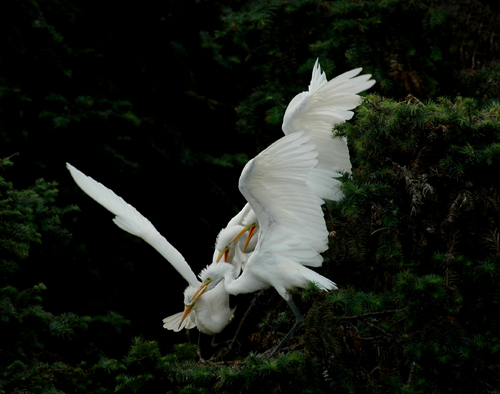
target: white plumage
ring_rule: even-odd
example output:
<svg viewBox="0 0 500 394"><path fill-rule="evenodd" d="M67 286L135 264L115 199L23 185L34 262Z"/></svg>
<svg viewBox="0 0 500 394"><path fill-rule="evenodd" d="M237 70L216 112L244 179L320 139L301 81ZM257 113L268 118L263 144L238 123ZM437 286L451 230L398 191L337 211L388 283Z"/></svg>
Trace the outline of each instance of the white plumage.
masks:
<svg viewBox="0 0 500 394"><path fill-rule="evenodd" d="M164 327L171 330L178 331L185 328L190 329L196 326L201 332L212 335L221 331L229 323L233 316L233 311L229 306L229 297L221 285L216 288L193 305L193 295L201 284L196 276L184 258L156 229L150 221L124 200L102 184L87 176L67 162L67 167L76 183L88 195L115 215L114 222L120 228L143 239L157 250L184 278L189 284L184 293L186 307L192 308L181 323L185 311L163 319Z"/></svg>
<svg viewBox="0 0 500 394"><path fill-rule="evenodd" d="M220 231L217 237L215 249L213 257L213 262L219 262L224 257L224 262L228 262L236 267L235 274L238 275L244 267L246 261L250 253L254 250L258 237L258 222L255 213L247 202L244 207L235 217L231 219L227 226Z"/></svg>
<svg viewBox="0 0 500 394"><path fill-rule="evenodd" d="M193 310L184 318L185 312L180 312L163 319L164 327L177 332L183 329L190 329L196 326L200 332L209 335L214 335L222 331L233 318L234 314L234 309L230 309L228 293L226 292L222 282L210 291L206 292L193 303L197 288L189 285L184 292L184 303L189 306L193 304Z"/></svg>
<svg viewBox="0 0 500 394"><path fill-rule="evenodd" d="M311 137L310 142L315 145L318 156L318 163L308 177L308 183L320 197L332 200L338 200L342 195L338 187L340 182L330 178L337 176L336 171L350 172L351 168L347 143L344 138L332 138L332 129L334 125L339 124L351 119L353 115L352 109L359 105L361 98L358 94L374 85L374 81L369 74L358 76L362 69L358 68L342 74L327 82L325 73L321 69L318 61L316 61L308 91L300 93L293 98L286 109L282 126L283 132L287 135L297 132L303 132Z"/></svg>
<svg viewBox="0 0 500 394"><path fill-rule="evenodd" d="M308 91L300 93L293 98L286 109L282 126L283 133L287 135L297 132L302 132L310 136L311 142L318 153L318 162L308 175L307 183L316 193L320 197L325 199L336 200L340 199L342 195L338 187L340 182L335 178L339 175L337 171L350 172L351 168L347 143L344 138L332 138L332 129L334 125L342 123L352 118L353 114L352 110L360 103L361 97L357 94L373 86L374 82L369 74L358 76L362 69L358 68L340 75L328 82L317 60L313 68L312 76ZM247 203L242 211L232 219L220 233L217 240L214 261L221 259L222 255L226 253L226 261L234 261L235 252L230 240L245 227L256 221L256 215ZM258 237L254 237L249 252L254 248ZM245 244L246 238L242 241L238 240L240 246ZM236 268L241 264L235 261Z"/></svg>
<svg viewBox="0 0 500 394"><path fill-rule="evenodd" d="M292 100L286 110L282 128L286 135L247 163L240 177L239 189L247 200L259 223L259 238L255 249L246 262L243 272L238 277L232 265L210 265L199 275L203 282L200 288L206 291L222 283L229 294L251 293L266 287L274 287L290 306L297 318L296 324L274 351L273 354L301 323L302 318L287 291L294 287L305 287L308 281L314 282L323 290L337 289L335 283L306 266L319 267L323 260L321 255L328 247L328 233L321 208L324 199L338 200L342 195L338 187L339 181L335 179L337 171L349 172L351 167L347 142L344 138L332 138L332 127L351 118L354 114L350 111L360 103L360 97L356 94L374 85L370 75L355 77L362 69L357 69L343 74L328 82L316 61L308 92L301 93Z"/></svg>
<svg viewBox="0 0 500 394"><path fill-rule="evenodd" d="M233 311L229 306L228 295L253 292L266 287L273 287L285 298L297 317L297 322L285 339L292 334L302 318L287 292L291 287L304 287L311 280L324 290L336 289L335 283L307 267L319 267L322 263L321 253L327 249L328 234L321 207L324 199L338 200L342 195L339 189L338 172L350 172L351 166L346 139L332 137L332 127L353 117L352 110L361 102L358 93L371 87L375 82L367 75L358 76L362 68L349 71L329 81L316 61L308 91L300 93L292 99L285 112L282 127L285 136L247 163L240 177L239 188L248 202L218 235L212 264L201 272L199 281L183 257L154 227L149 220L113 192L67 163L67 166L76 182L87 194L116 215L114 222L124 230L142 238L162 254L189 283L184 293L185 311L163 319L165 328L177 331L197 326L200 331L209 334L219 333L233 317ZM235 239L235 235L254 224L257 232L243 253L248 236ZM215 262L223 257L229 264Z"/></svg>
<svg viewBox="0 0 500 394"><path fill-rule="evenodd" d="M240 190L255 212L260 226L260 236L257 246L247 262L245 269L238 278L234 280L234 268L230 266L211 266L200 273L202 281L210 277L209 284L215 285L223 279L226 290L229 294L236 294L252 292L272 286L285 298L287 290L293 287L304 287L309 280L315 281L320 287L329 290L335 288L335 283L304 266L320 266L322 261L321 253L327 249L328 233L321 208L323 202L307 184L307 176L317 163L317 154L314 150L314 145L309 143L310 137L300 133L294 133L280 139L249 162L245 167L240 178L239 186Z"/></svg>

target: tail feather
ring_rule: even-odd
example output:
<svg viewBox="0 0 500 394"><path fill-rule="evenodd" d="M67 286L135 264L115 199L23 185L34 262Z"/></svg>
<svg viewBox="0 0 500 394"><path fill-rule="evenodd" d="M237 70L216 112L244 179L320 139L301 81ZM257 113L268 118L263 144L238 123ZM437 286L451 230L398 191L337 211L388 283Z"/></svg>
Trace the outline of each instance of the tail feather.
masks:
<svg viewBox="0 0 500 394"><path fill-rule="evenodd" d="M196 326L194 320L191 316L191 314L187 316L185 320L181 324L182 315L183 317L183 312L178 312L180 313L175 314L163 319L163 324L164 322L163 328L177 332L183 329L191 329Z"/></svg>
<svg viewBox="0 0 500 394"><path fill-rule="evenodd" d="M323 290L328 291L337 289L337 287L335 283L329 279L321 275L314 271L303 266L302 265L301 274L309 281L310 281L314 282L317 286Z"/></svg>

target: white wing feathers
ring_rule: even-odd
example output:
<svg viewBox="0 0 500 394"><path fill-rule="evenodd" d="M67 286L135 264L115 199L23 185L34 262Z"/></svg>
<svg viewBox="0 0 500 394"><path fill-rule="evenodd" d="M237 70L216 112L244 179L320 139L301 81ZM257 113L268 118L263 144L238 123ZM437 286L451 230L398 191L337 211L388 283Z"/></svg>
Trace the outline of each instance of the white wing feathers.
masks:
<svg viewBox="0 0 500 394"><path fill-rule="evenodd" d="M352 109L359 105L361 98L357 94L373 86L375 82L369 74L358 76L362 69L360 68L346 72L327 82L325 74L321 72L318 61L317 60L313 70L311 82L309 86L309 91L300 93L294 97L288 106L285 112L282 128L285 135L306 129L312 129L311 122L316 122L321 121L325 123L323 129L331 133L333 125L341 123L352 118L353 114Z"/></svg>
<svg viewBox="0 0 500 394"><path fill-rule="evenodd" d="M262 234L258 246L260 253L265 252L282 255L302 264L313 266L321 266L322 258L319 253L327 250L327 238L328 234L321 207L322 201L307 184L307 177L312 168L317 164L315 148L313 144L308 143L311 137L300 133L295 133L282 138L263 151L246 165L240 177L239 186L241 192L250 204L257 215Z"/></svg>
<svg viewBox="0 0 500 394"><path fill-rule="evenodd" d="M309 88L309 92L313 92L317 90L327 83L326 73L322 72L319 63L319 59L317 59L313 68L312 76L311 81L308 88Z"/></svg>
<svg viewBox="0 0 500 394"><path fill-rule="evenodd" d="M300 272L308 281L315 282L317 286L321 289L328 291L334 289L338 289L335 283L329 279L323 276L312 270L302 266L303 267L299 267Z"/></svg>
<svg viewBox="0 0 500 394"><path fill-rule="evenodd" d="M185 312L180 312L163 319L163 323L164 323L163 327L167 329L172 330L176 332L180 331L185 328L186 329L193 329L196 325L193 317L194 313L190 313L182 323L181 322L182 317Z"/></svg>
<svg viewBox="0 0 500 394"><path fill-rule="evenodd" d="M126 231L143 239L157 250L184 278L190 285L195 286L201 285L196 276L181 254L160 234L149 220L142 215L132 206L126 202L112 191L100 183L89 177L68 163L67 167L75 181L82 190L92 198L111 212L117 216L113 220L117 226Z"/></svg>
<svg viewBox="0 0 500 394"><path fill-rule="evenodd" d="M285 135L303 131L311 137L311 141L316 147L318 154L318 163L310 174L307 182L320 197L337 201L342 195L337 187L332 187L331 177L339 176L334 171L341 171L350 172L351 166L347 144L344 138L332 138L332 129L334 125L342 123L352 118L353 114L351 110L359 105L361 98L356 94L372 87L375 81L370 79L371 75L356 76L361 72L361 68L355 69L342 74L327 82L326 75L322 72L318 61L316 61L308 91L300 93L292 99L285 112L282 128Z"/></svg>

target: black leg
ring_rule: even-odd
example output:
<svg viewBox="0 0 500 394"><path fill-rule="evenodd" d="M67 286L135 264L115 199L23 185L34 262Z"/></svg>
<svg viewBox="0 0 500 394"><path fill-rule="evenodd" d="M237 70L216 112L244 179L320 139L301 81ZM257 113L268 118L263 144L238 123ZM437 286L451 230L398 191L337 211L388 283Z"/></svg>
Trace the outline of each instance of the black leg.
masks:
<svg viewBox="0 0 500 394"><path fill-rule="evenodd" d="M294 303L291 296L287 293L287 297L285 299L287 302L290 308L293 312L296 318L296 322L292 328L272 352L269 356L274 356L283 345L295 332L300 326L301 325L303 321L303 317L298 309Z"/></svg>
<svg viewBox="0 0 500 394"><path fill-rule="evenodd" d="M204 363L207 361L202 357L201 352L201 333L202 332L198 331L198 348L197 353L199 357L199 361Z"/></svg>
<svg viewBox="0 0 500 394"><path fill-rule="evenodd" d="M218 343L215 342L216 338L216 334L214 334L212 338L211 345L212 347L216 347L220 346L226 342Z"/></svg>

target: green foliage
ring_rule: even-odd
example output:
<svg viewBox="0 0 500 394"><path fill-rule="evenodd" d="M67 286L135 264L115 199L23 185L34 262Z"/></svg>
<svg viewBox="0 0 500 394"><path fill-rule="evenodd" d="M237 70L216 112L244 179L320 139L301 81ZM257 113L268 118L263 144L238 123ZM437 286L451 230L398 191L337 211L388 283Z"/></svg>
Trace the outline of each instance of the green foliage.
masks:
<svg viewBox="0 0 500 394"><path fill-rule="evenodd" d="M500 107L496 104L482 106L470 98L442 99L423 103L413 97L401 102L370 95L359 110L356 121L339 125L334 133L347 137L352 151L353 174L343 174L344 199L328 205L331 245L323 271L339 284L339 290L329 293L321 292L313 285L299 293L292 293L300 310L307 311L303 327L279 357L267 358L251 353L237 360L204 364L198 362L192 346L178 347L175 353L162 357L155 343L137 341L126 358L138 373L121 375L121 388L143 393L156 387L182 392L250 392L265 383L266 391L281 390L289 392L365 392L376 393L399 392L446 392L469 393L495 392L499 387L500 320L498 314L500 267L498 225L500 221L500 201L498 179L492 175L499 171ZM282 302L273 308L272 301L260 302L257 307L268 310L251 336L253 347L260 350L272 349L293 323L294 317ZM181 362L180 354L189 350Z"/></svg>
<svg viewBox="0 0 500 394"><path fill-rule="evenodd" d="M222 27L212 34L206 33L202 35L205 47L211 49L215 60L228 69L238 69L245 77L251 76L252 85L247 86L251 92L237 105L238 131L247 134L254 134L260 147L265 147L279 136L280 117L292 97L305 89L315 59L319 58L322 68L330 78L352 68L363 67L364 71L372 74L377 82L373 89L388 97L402 98L409 94L424 99L441 95L454 96L458 94L490 101L500 96L499 64L497 57L499 46L495 30L500 20L499 14L480 1L437 0L424 3L404 0L375 1L369 0L344 0L332 2L313 0L284 1L278 0L257 0L249 2L234 2L223 8Z"/></svg>
<svg viewBox="0 0 500 394"><path fill-rule="evenodd" d="M0 383L0 393L20 392L43 393L173 392L192 393L274 392L486 393L499 391L499 289L500 267L499 202L497 173L500 162L499 113L500 77L497 9L477 0L386 1L252 0L160 2L131 7L121 3L98 4L79 1L31 0L2 2L0 13L0 138L2 150L17 162L0 161ZM344 199L325 208L331 240L322 272L336 282L340 290L326 294L314 286L292 295L300 310L306 313L304 324L280 355L271 359L258 355L276 345L293 324L294 317L278 295L260 296L239 340L242 348L212 363L200 363L193 344L172 345L156 314L165 297L165 276L172 273L147 264L150 256L129 254L132 243L110 233L89 211L73 218L71 232L78 233L79 244L65 250L70 235L61 223L76 207L56 207L56 184L34 178L60 179L62 197L74 202L76 186L63 176L65 160L71 162L108 185L132 184L133 204L152 212L170 233L165 234L179 250L190 252L192 226L207 235L224 223L228 205L241 209L236 188L238 173L248 158L281 136L282 113L293 96L306 88L316 57L329 78L352 68L362 67L378 81L372 90L402 101L370 96L353 120L337 128L336 133L348 137L353 163L353 174L342 174ZM61 289L92 289L74 308ZM172 205L191 218L172 226ZM200 236L198 250L210 250L212 239L203 244ZM135 337L127 354L122 338ZM116 307L128 317L108 310ZM213 210L200 209L209 201ZM165 194L164 181L173 186ZM16 186L2 178L5 172ZM238 300L238 311L246 307Z"/></svg>
<svg viewBox="0 0 500 394"><path fill-rule="evenodd" d="M85 354L90 353L93 346L91 337L86 337L89 327L95 321L103 321L105 317L79 316L73 313L52 314L44 309L42 295L48 288L42 283L30 286L28 269L35 259L42 265L43 253L36 248L45 240L59 240L59 245L63 245L69 238L69 233L61 225L62 216L77 209L73 206L62 208L55 206L55 199L58 193L55 182L49 183L39 179L32 187L23 190L15 189L13 185L0 175L0 257L0 270L1 274L0 289L0 369L2 373L0 380L0 393L8 393L17 391L35 393L62 393L66 392L83 393L109 393L114 377L102 376L104 370L107 374L122 367L113 360L108 360L103 357L92 367L88 367L79 357L86 358ZM1 171L6 171L11 164L6 158L0 161ZM46 250L51 250L48 244Z"/></svg>
<svg viewBox="0 0 500 394"><path fill-rule="evenodd" d="M68 239L69 235L68 231L60 227L60 216L76 209L75 205L64 208L60 208L53 205L57 191L55 182L47 183L42 180L38 180L33 187L25 190L16 190L11 183L0 177L0 232L2 255L0 270L3 278L19 270L19 261L28 257L30 248L35 244L41 244L41 234L43 233L60 238L61 240ZM10 165L9 159L2 159L0 169Z"/></svg>
<svg viewBox="0 0 500 394"><path fill-rule="evenodd" d="M347 137L352 150L353 174L343 178L344 199L331 206L332 244L325 269L340 286L340 290L327 294L312 286L302 293L298 308L308 310L301 335L292 339L290 347L297 349L270 360L250 353L244 360L215 364L197 364L193 350L190 358L180 361L176 353L161 358L155 343L136 341L126 361L150 366L135 376L122 375L120 388L141 392L164 376L181 392L249 392L264 383L268 392L278 389L294 392L320 391L351 392L488 392L498 386L500 339L500 320L496 311L500 297L498 281L500 270L498 224L500 220L500 199L497 179L491 175L500 170L496 146L500 138L500 106L493 104L482 108L472 99L441 100L423 103L412 97L401 103L371 95L358 111L357 121L343 124L335 132ZM294 318L286 313L269 313L261 322L259 335L272 347L271 337L278 338Z"/></svg>
<svg viewBox="0 0 500 394"><path fill-rule="evenodd" d="M337 343L342 343L341 338L355 337L358 348L339 349L341 361L348 355L355 356L358 372L366 377L365 383L377 387L379 383L394 384L399 378L400 386L426 391L482 392L496 386L499 367L497 359L499 319L493 311L500 294L496 276L500 263L496 249L497 227L500 219L498 181L492 174L499 170L495 147L500 137L500 107L495 103L482 108L472 99L443 99L423 103L411 97L402 103L371 95L359 109L357 121L343 124L337 128L337 133L347 137L353 151L353 175L342 185L346 198L333 208L335 236L332 251L335 266L329 269L347 277L351 284L365 293L369 289L377 295L371 308L365 307L363 301L341 302L343 290L333 297L337 321L328 326L340 324L342 334L337 333ZM331 371L346 377L346 372L337 365ZM337 309L344 305L356 305L358 309ZM355 383L347 380L346 387ZM394 311L384 316L383 311ZM353 318L358 324L352 327Z"/></svg>
<svg viewBox="0 0 500 394"><path fill-rule="evenodd" d="M145 393L149 390L156 390L165 391L169 389L173 392L188 393L196 392L205 393L231 393L235 392L246 393L254 392L265 387L268 391L286 389L297 393L307 380L308 366L305 359L301 354L294 352L271 359L266 358L259 355L251 354L244 360L232 363L199 363L195 346L186 344L175 346L175 352L163 357L158 357L157 343L144 341L140 338L135 338L128 356L126 358L129 372L135 367L131 365L141 360L147 360L145 364L141 363L136 365L137 371L136 375L122 374L118 376L117 392Z"/></svg>

